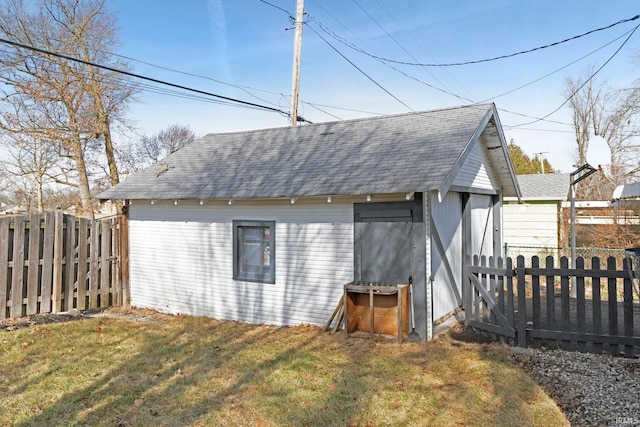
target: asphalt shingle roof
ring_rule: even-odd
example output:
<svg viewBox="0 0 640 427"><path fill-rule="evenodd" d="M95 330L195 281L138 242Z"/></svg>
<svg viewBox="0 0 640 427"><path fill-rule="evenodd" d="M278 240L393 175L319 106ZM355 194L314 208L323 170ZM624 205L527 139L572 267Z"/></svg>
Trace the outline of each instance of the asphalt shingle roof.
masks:
<svg viewBox="0 0 640 427"><path fill-rule="evenodd" d="M434 190L441 184L468 144L485 117L496 110L492 103L448 109L317 124L221 134L209 134L172 154L165 159L128 178L121 183L99 195L103 199L232 199L364 194L422 191Z"/></svg>
<svg viewBox="0 0 640 427"><path fill-rule="evenodd" d="M537 174L517 175L517 179L519 184L523 200L552 200L567 201L570 187L570 174L566 173L558 173L556 174Z"/></svg>

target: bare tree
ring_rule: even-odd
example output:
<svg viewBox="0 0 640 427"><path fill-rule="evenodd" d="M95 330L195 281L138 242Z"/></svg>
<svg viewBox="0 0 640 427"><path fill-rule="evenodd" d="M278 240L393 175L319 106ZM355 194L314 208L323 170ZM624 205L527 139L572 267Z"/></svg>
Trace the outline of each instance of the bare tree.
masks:
<svg viewBox="0 0 640 427"><path fill-rule="evenodd" d="M110 126L123 112L135 88L114 74L89 65L25 47L7 46L0 51L0 82L4 83L0 95L2 110L0 125L5 132L14 135L25 134L34 140L52 141L61 161L72 160L75 171L75 182L67 182L78 188L83 209L87 212L92 212L90 173L87 158L93 153L102 152L107 160L110 183L117 183L119 179ZM125 64L115 63L105 51L117 42L115 34L115 17L106 10L104 0L39 0L36 7L21 0L4 0L0 5L0 36L23 45L82 59L86 61L124 68Z"/></svg>
<svg viewBox="0 0 640 427"><path fill-rule="evenodd" d="M181 125L176 123L150 136L143 136L140 141L137 150L136 160L139 165L144 166L158 161L188 144L194 141L197 137L195 133L191 130L189 126Z"/></svg>
<svg viewBox="0 0 640 427"><path fill-rule="evenodd" d="M598 84L592 79L583 78L576 80L568 78L566 91L570 98L576 142L575 161L578 166L587 163L588 143L593 136L600 136L608 143L612 161L612 165L603 165L605 174L594 174L576 189L578 198L609 200L614 188L625 181L629 176L637 174L639 170L637 161L638 147L634 140L640 133L636 122L640 109L635 91L629 90L614 90L605 83Z"/></svg>
<svg viewBox="0 0 640 427"><path fill-rule="evenodd" d="M45 187L53 182L50 175L56 167L57 156L51 146L38 140L26 140L27 136L17 136L3 142L6 158L0 162L1 167L0 173L11 190L15 194L24 194L31 211L44 212L45 200Z"/></svg>
<svg viewBox="0 0 640 427"><path fill-rule="evenodd" d="M130 65L121 60L115 60L107 51L119 44L116 32L117 24L116 16L105 11L105 0L73 0L47 0L42 3L54 24L67 29L75 57L92 64L100 64L127 71ZM84 89L92 102L89 106L92 110L95 122L95 137L101 139L107 164L110 184L115 185L120 181L111 129L114 120L120 120L129 100L137 92L137 88L124 77L88 64L83 64L72 69L78 80L83 83Z"/></svg>

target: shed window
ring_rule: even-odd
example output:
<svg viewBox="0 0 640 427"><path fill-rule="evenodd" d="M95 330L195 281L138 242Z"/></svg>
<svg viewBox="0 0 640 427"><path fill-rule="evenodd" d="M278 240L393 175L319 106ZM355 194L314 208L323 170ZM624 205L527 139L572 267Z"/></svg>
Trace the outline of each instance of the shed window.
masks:
<svg viewBox="0 0 640 427"><path fill-rule="evenodd" d="M233 276L234 280L242 280L269 283L275 283L275 221L233 221L233 235L234 265Z"/></svg>

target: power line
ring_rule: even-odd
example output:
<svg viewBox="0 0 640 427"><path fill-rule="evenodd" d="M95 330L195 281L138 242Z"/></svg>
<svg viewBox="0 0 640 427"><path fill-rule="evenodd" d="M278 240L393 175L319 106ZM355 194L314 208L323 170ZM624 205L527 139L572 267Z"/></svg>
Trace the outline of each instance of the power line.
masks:
<svg viewBox="0 0 640 427"><path fill-rule="evenodd" d="M620 39L636 29L633 29L626 33L617 37L599 48L560 68L537 79L498 95L491 97L479 102L474 100L440 88L429 84L394 67L380 59L377 60L399 73L419 83L462 100L473 104L484 103L494 99L514 92L535 83L576 63ZM356 45L338 35L327 27L315 17L310 16L310 21L317 25L317 27L330 36L356 51L361 51ZM502 108L497 108L501 111L533 119L537 121L545 121L551 123L555 123L567 126L572 126L568 123L552 120L550 120L546 117L542 118L532 116L516 112ZM362 10L380 27L388 34L374 18L364 9ZM352 1L362 9L356 0ZM318 5L327 13L332 16L327 10Z"/></svg>
<svg viewBox="0 0 640 427"><path fill-rule="evenodd" d="M612 40L603 45L598 48L567 64L534 80L515 88L495 96L490 97L480 102L482 103L487 102L517 91L528 86L544 79L588 57L621 39L627 35L636 30L633 29Z"/></svg>
<svg viewBox="0 0 640 427"><path fill-rule="evenodd" d="M475 103L475 101L471 99L462 96L448 90L443 89L434 85L428 83L414 76L412 76L389 64L380 60L376 60L385 66L420 84L435 90L454 97L467 102ZM311 21L315 24L321 29L326 32L326 29L323 28L324 25L314 17L311 15Z"/></svg>
<svg viewBox="0 0 640 427"><path fill-rule="evenodd" d="M314 106L318 106L322 107L335 109L345 111L367 114L371 115L380 116L384 115L384 113L374 112L362 110L348 108L333 106L317 103L313 103L302 101L304 104L308 104Z"/></svg>
<svg viewBox="0 0 640 427"><path fill-rule="evenodd" d="M327 115L336 119L337 120L342 121L343 119L337 116L322 109L317 105L310 103L301 101L301 103L306 104Z"/></svg>
<svg viewBox="0 0 640 427"><path fill-rule="evenodd" d="M220 105L231 106L238 108L254 109L255 107L248 106L218 99L212 99L211 97L187 93L180 91L162 87L162 86L144 82L136 83L113 76L99 73L96 73L95 77L102 83L114 84L114 82L132 88L139 89L143 91L177 98L203 102ZM57 75L65 75L62 71L51 70L47 72ZM0 48L0 52L10 55L17 55L15 52L11 52ZM45 59L38 59L44 63Z"/></svg>
<svg viewBox="0 0 640 427"><path fill-rule="evenodd" d="M420 42L399 22L395 18L380 2L379 0L375 0L375 1L379 8L383 10L404 33L425 53L433 60L435 60ZM452 74L445 70L445 72L457 85L471 96L472 96L470 92L459 82L455 78ZM426 68L424 66L423 69L437 81L441 85L448 91L452 92L452 90L448 87ZM417 59L412 55L410 55L413 60L417 62Z"/></svg>
<svg viewBox="0 0 640 427"><path fill-rule="evenodd" d="M117 69L112 67L95 63L49 51L32 46L0 38L0 42L24 49L31 50L36 52L87 65L143 80L184 90L200 94L251 107L268 111L280 113L286 116L290 116L290 114L280 109L250 102L220 95L161 80L122 70ZM311 123L302 117L298 117L299 121Z"/></svg>
<svg viewBox="0 0 640 427"><path fill-rule="evenodd" d="M356 0L352 0L371 20L373 22L401 49L413 60L417 62L417 58L416 58L390 33ZM460 99L464 99L463 98L455 94L434 76L426 67L422 67L430 76L443 86L447 90L442 90L442 92L455 96ZM421 83L425 83L416 78L412 78ZM427 86L435 89L435 87L427 84ZM406 76L409 77L407 74L401 73Z"/></svg>
<svg viewBox="0 0 640 427"><path fill-rule="evenodd" d="M623 42L613 54L594 72L561 104L555 109L541 118L537 119L533 121L512 126L510 127L513 128L533 124L545 119L552 115L558 111L563 107L588 83L616 56L622 49L640 26L639 25L634 28Z"/></svg>
<svg viewBox="0 0 640 427"><path fill-rule="evenodd" d="M337 53L346 61L367 78L386 93L411 111L414 112L414 110L385 88L356 65L344 55L336 48L324 38L312 27L308 26L315 34Z"/></svg>
<svg viewBox="0 0 640 427"><path fill-rule="evenodd" d="M208 97L188 94L183 92L166 88L148 83L131 83L130 81L119 79L112 75L102 74L95 74L99 81L104 82L112 83L116 81L127 86L139 88L143 91L183 99L239 107L243 106L220 100L215 100ZM191 73L140 60L130 57L103 50L95 49L96 51L165 70L194 77L210 80L215 82L244 90L250 95L263 100L244 89L248 89L279 95L286 100L286 95L277 92L246 86L237 85L218 80L210 77ZM321 107L344 111L348 111L371 115L384 115L381 113L347 108L300 100L301 104L306 104L323 113L338 120L343 120L343 119L319 107ZM18 54L12 51L0 49L1 53L17 56ZM277 104L263 99L264 102L280 107L283 104ZM63 73L59 71L50 71L61 76ZM288 108L290 103L286 103Z"/></svg>
<svg viewBox="0 0 640 427"><path fill-rule="evenodd" d="M578 35L559 41L545 45L504 55L484 59L450 63L420 63L396 60L375 55L357 46L334 34L329 34L334 38L341 43L350 48L370 57L384 61L402 65L428 67L448 67L469 65L495 61L509 58L545 49L569 42L597 32L606 30L621 24L633 21L639 19L640 15L637 15L631 18L621 20L607 26L594 29Z"/></svg>
<svg viewBox="0 0 640 427"><path fill-rule="evenodd" d="M257 0L259 1L270 6L279 10L287 14L291 20L295 20L295 18L290 12L283 8L267 1L263 0Z"/></svg>

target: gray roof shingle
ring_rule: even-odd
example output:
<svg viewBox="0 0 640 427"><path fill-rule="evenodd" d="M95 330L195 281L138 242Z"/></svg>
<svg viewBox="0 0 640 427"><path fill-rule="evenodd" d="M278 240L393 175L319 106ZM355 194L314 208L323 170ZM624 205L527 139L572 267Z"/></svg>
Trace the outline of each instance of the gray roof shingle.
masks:
<svg viewBox="0 0 640 427"><path fill-rule="evenodd" d="M492 103L439 110L291 127L287 127L221 134L209 134L172 154L165 159L130 177L99 195L100 199L234 199L366 194L423 191L436 189L444 180L487 115L496 111Z"/></svg>
<svg viewBox="0 0 640 427"><path fill-rule="evenodd" d="M522 195L522 200L550 200L567 201L570 187L570 174L566 173L558 173L556 174L537 174L517 175L518 181Z"/></svg>

